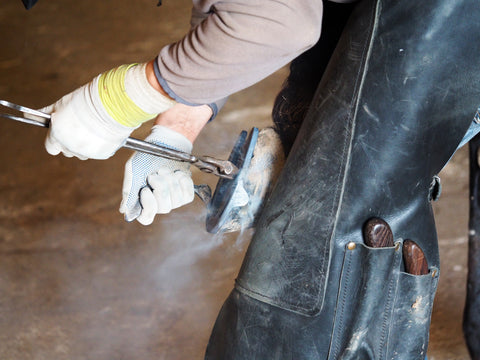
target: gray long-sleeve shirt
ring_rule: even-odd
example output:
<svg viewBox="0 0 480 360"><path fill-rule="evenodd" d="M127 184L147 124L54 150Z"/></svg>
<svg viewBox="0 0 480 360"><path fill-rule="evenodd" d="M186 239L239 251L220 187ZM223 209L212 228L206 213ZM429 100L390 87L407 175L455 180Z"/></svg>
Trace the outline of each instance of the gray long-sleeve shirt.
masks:
<svg viewBox="0 0 480 360"><path fill-rule="evenodd" d="M193 0L192 21L192 29L184 38L163 48L158 57L158 77L161 84L168 93L179 102L195 104L210 104L252 85L271 74L314 45L320 36L322 13L322 0ZM334 2L352 2L352 0L337 0Z"/></svg>

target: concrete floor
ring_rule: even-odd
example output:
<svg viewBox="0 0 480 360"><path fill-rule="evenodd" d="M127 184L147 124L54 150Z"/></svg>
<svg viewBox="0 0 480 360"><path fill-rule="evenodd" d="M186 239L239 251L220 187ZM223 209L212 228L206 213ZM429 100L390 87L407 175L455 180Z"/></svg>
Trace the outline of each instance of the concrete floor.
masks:
<svg viewBox="0 0 480 360"><path fill-rule="evenodd" d="M212 236L204 231L205 211L200 201L158 219L149 227L125 222L118 212L124 164L131 152L122 149L108 161L84 161L50 156L42 149L45 130L0 119L0 359L201 359L212 326L221 304L231 289L251 233ZM95 75L119 64L150 60L164 44L179 39L188 28L190 0L165 0L162 8L157 8L155 0L118 1L72 0L40 0L36 7L27 13L19 0L0 3L0 98L33 107L44 106L91 79ZM444 186L442 198L435 204L442 259L442 274L434 308L429 356L433 360L469 359L460 330L465 288L467 250L468 178L465 148L457 154L441 175ZM274 97L287 73L285 68L256 86L233 96L215 123L208 126L195 145L195 152L227 158L240 130L268 126ZM215 185L216 179L194 170L194 182ZM133 135L143 138L149 130L146 126Z"/></svg>

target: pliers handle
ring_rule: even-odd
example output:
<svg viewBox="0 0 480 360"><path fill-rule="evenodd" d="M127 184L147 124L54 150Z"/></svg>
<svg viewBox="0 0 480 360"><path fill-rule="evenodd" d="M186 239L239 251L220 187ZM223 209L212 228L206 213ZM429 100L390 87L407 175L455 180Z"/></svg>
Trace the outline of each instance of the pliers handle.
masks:
<svg viewBox="0 0 480 360"><path fill-rule="evenodd" d="M176 161L187 162L195 166L204 172L213 174L222 178L233 179L239 170L232 162L225 160L221 160L208 156L198 156L180 151L134 138L128 137L123 147ZM0 113L1 118L2 117L32 125L48 128L50 124L51 115L40 111L23 106L15 104L5 100L0 100L0 105L27 114L40 118L38 120L27 118L5 113Z"/></svg>

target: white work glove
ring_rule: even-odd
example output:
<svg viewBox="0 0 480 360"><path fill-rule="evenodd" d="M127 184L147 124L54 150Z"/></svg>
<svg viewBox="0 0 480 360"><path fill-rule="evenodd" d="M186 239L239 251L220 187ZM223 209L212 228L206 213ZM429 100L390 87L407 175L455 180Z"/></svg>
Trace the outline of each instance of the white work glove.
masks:
<svg viewBox="0 0 480 360"><path fill-rule="evenodd" d="M163 95L151 86L147 79L145 69L146 64L121 66L98 76L89 83L68 94L55 103L41 110L51 115L50 129L46 139L45 146L48 153L56 155L61 152L68 157L76 156L81 159L106 159L113 155L124 143L133 130L146 121L154 117L173 106L176 102Z"/></svg>
<svg viewBox="0 0 480 360"><path fill-rule="evenodd" d="M176 208L192 202L194 198L194 186L191 176L189 163L171 160L148 154L137 152L126 162L124 176L122 200L119 211L124 214L127 221L132 221L136 219L143 225L148 225L152 223L156 214L165 214ZM181 134L163 126L155 125L145 141L165 146L188 153L192 151L192 143Z"/></svg>

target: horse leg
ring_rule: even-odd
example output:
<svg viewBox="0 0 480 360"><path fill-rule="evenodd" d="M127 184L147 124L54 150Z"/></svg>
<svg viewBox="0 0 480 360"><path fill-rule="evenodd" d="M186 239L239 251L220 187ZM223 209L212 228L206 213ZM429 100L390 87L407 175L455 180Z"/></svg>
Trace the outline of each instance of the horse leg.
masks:
<svg viewBox="0 0 480 360"><path fill-rule="evenodd" d="M469 142L470 164L470 205L469 228L468 269L467 290L466 303L464 312L463 327L465 337L471 357L476 360L480 360L480 193L480 168L478 160L480 145L480 136L479 134Z"/></svg>

